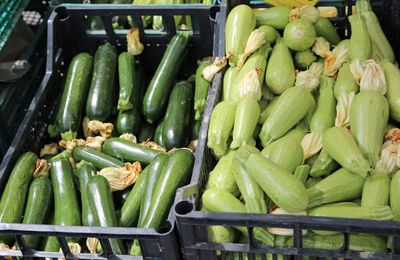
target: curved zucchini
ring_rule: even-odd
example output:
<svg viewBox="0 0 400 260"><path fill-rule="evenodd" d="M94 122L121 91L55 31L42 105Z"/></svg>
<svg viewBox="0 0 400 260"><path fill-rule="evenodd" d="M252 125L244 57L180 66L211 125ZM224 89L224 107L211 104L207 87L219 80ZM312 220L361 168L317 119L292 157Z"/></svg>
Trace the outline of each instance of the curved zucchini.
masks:
<svg viewBox="0 0 400 260"><path fill-rule="evenodd" d="M104 122L111 114L113 109L114 83L117 60L117 53L115 48L110 43L106 43L98 48L95 55L94 64L93 75L87 100L86 105L86 115L91 120L98 120Z"/></svg>
<svg viewBox="0 0 400 260"><path fill-rule="evenodd" d="M161 154L155 158L147 168L148 168L147 176L143 193L141 202L139 219L138 223L138 227L143 227L143 222L146 217L147 213L149 210L151 203L152 195L155 191L154 189L165 165L169 158L168 154Z"/></svg>
<svg viewBox="0 0 400 260"><path fill-rule="evenodd" d="M31 184L29 190L28 198L26 206L23 220L22 224L45 224L48 216L52 207L53 195L52 183L48 177L42 176L34 179ZM40 241L40 237L32 235L24 236L25 241L30 249L37 249Z"/></svg>
<svg viewBox="0 0 400 260"><path fill-rule="evenodd" d="M135 61L133 56L127 52L124 52L119 55L118 60L119 85L119 96L117 108L121 111L130 110L134 108L140 108L139 104L140 96L140 85L136 78Z"/></svg>
<svg viewBox="0 0 400 260"><path fill-rule="evenodd" d="M186 142L188 138L190 119L191 112L193 104L193 88L191 84L185 81L176 84L172 91L170 96L167 110L165 116L163 120L162 133L162 141L168 151L173 148L177 148L186 146Z"/></svg>
<svg viewBox="0 0 400 260"><path fill-rule="evenodd" d="M51 159L51 168L50 173L53 186L54 198L54 205L55 209L54 222L55 225L72 226L77 226L81 225L81 218L80 209L77 198L74 183L73 169L68 159L61 157ZM75 238L67 238L67 242L78 242L79 239Z"/></svg>
<svg viewBox="0 0 400 260"><path fill-rule="evenodd" d="M74 57L69 66L67 77L56 119L56 123L58 130L61 134L62 139L67 140L71 140L76 139L78 130L81 123L81 116L89 89L93 63L93 57L87 53L80 53Z"/></svg>
<svg viewBox="0 0 400 260"><path fill-rule="evenodd" d="M116 227L118 226L111 189L107 179L100 175L95 175L90 178L87 184L86 189L87 196L91 211L94 215L95 225L103 227ZM116 254L124 254L126 250L124 245L121 240L113 239L109 239L112 251Z"/></svg>
<svg viewBox="0 0 400 260"><path fill-rule="evenodd" d="M182 61L185 55L185 50L190 38L189 34L185 33L177 33L170 41L161 61L147 89L143 102L143 113L147 122L152 123L162 117L166 106L168 97L172 88L172 85L179 70Z"/></svg>
<svg viewBox="0 0 400 260"><path fill-rule="evenodd" d="M201 121L202 115L204 111L206 104L207 96L210 85L210 83L204 79L203 79L202 75L201 75L204 69L209 65L210 65L210 60L206 60L206 61L201 62L196 71L195 82L194 106L195 114L195 120L197 120Z"/></svg>
<svg viewBox="0 0 400 260"><path fill-rule="evenodd" d="M176 190L187 183L190 179L194 158L190 150L186 149L178 149L169 157L167 162L163 169L155 187L154 186L154 191L149 209L143 222L143 227L150 228L159 229L164 222L169 212L170 207L174 201Z"/></svg>
<svg viewBox="0 0 400 260"><path fill-rule="evenodd" d="M111 156L125 160L130 161L138 161L145 164L149 164L153 160L160 154L164 153L164 152L149 148L139 144L135 143L119 138L110 138L105 141L103 145L103 152Z"/></svg>
<svg viewBox="0 0 400 260"><path fill-rule="evenodd" d="M81 199L82 213L82 221L83 225L87 226L91 226L94 225L94 217L89 205L87 192L86 187L88 182L90 178L96 174L96 170L92 164L83 160L77 164L77 168L76 175L78 176L79 182Z"/></svg>
<svg viewBox="0 0 400 260"><path fill-rule="evenodd" d="M0 223L20 223L21 221L29 185L32 179L33 173L35 169L36 161L38 158L35 154L31 152L27 152L20 156L11 173L7 183L1 197L0 206ZM12 237L1 235L0 238L0 243L4 243L9 244L13 239Z"/></svg>
<svg viewBox="0 0 400 260"><path fill-rule="evenodd" d="M84 160L91 163L98 169L102 169L108 167L114 167L119 168L124 166L123 162L113 157L106 154L100 152L92 148L80 146L79 146L74 149L73 153L73 157L77 160L79 161Z"/></svg>

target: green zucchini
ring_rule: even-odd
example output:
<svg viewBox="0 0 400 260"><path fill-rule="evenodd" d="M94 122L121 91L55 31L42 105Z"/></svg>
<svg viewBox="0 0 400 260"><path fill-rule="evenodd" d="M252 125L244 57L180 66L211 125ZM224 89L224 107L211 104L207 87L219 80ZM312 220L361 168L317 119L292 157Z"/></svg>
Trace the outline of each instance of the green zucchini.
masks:
<svg viewBox="0 0 400 260"><path fill-rule="evenodd" d="M317 34L317 36L325 38L330 44L334 46L338 45L341 40L341 39L333 25L329 19L325 17L319 17L315 23L314 24L315 29Z"/></svg>
<svg viewBox="0 0 400 260"><path fill-rule="evenodd" d="M350 70L350 62L345 62L339 70L336 82L334 88L334 94L337 100L339 98L340 94L345 93L347 94L351 92L358 93L359 91L359 87L356 82Z"/></svg>
<svg viewBox="0 0 400 260"><path fill-rule="evenodd" d="M276 29L281 30L285 29L286 26L289 22L289 15L292 9L292 8L285 6L275 6L270 8L256 9L254 10L254 14L256 18L258 24L263 25L267 25L271 26Z"/></svg>
<svg viewBox="0 0 400 260"><path fill-rule="evenodd" d="M235 85L233 84L237 75L238 75L239 71L236 66L232 67L229 67L225 72L223 80L223 101L228 101L232 95L232 92L235 87Z"/></svg>
<svg viewBox="0 0 400 260"><path fill-rule="evenodd" d="M318 156L316 160L313 164L310 171L310 175L313 177L318 177L328 175L330 174L338 168L338 164L332 159L326 151L325 149L322 149Z"/></svg>
<svg viewBox="0 0 400 260"><path fill-rule="evenodd" d="M143 222L146 217L146 215L150 208L151 203L152 195L155 191L154 189L157 182L162 172L164 166L168 160L169 157L168 154L161 154L155 158L147 168L148 168L147 176L143 193L141 202L139 219L137 227L143 227Z"/></svg>
<svg viewBox="0 0 400 260"><path fill-rule="evenodd" d="M161 118L164 113L168 98L171 91L173 82L180 68L180 65L185 55L185 51L189 41L190 35L186 33L177 33L170 41L161 61L147 89L143 102L143 113L147 122L152 123Z"/></svg>
<svg viewBox="0 0 400 260"><path fill-rule="evenodd" d="M363 188L361 200L361 206L366 207L385 206L389 205L390 189L390 177L386 174L386 170L381 171L379 170L374 170L371 175L366 178Z"/></svg>
<svg viewBox="0 0 400 260"><path fill-rule="evenodd" d="M169 101L165 116L163 120L162 135L162 141L168 151L173 148L185 147L187 145L188 135L190 123L190 118L191 112L193 105L193 87L189 82L183 81L176 84L172 90L171 95L170 93Z"/></svg>
<svg viewBox="0 0 400 260"><path fill-rule="evenodd" d="M113 109L114 83L117 61L117 53L115 48L110 43L106 43L97 49L94 60L94 64L93 75L86 104L86 116L91 120L98 120L104 122L111 114Z"/></svg>
<svg viewBox="0 0 400 260"><path fill-rule="evenodd" d="M314 208L308 212L308 216L325 217L330 217L353 218L365 219L386 220L392 220L393 216L392 211L389 206L363 207L356 207L352 205L351 206L345 205L332 207L328 205L318 207Z"/></svg>
<svg viewBox="0 0 400 260"><path fill-rule="evenodd" d="M340 169L319 182L312 187L307 190L309 201L308 207L312 208L317 206L334 202L347 201L355 199L360 197L362 193L364 182L364 178L355 174L351 173L344 169Z"/></svg>
<svg viewBox="0 0 400 260"><path fill-rule="evenodd" d="M77 165L76 175L78 176L79 182L81 199L82 215L82 224L86 226L90 226L94 225L94 217L89 205L87 192L86 187L89 180L92 175L93 177L96 173L96 170L92 164L82 160Z"/></svg>
<svg viewBox="0 0 400 260"><path fill-rule="evenodd" d="M307 179L309 175L310 169L310 165L306 164L304 165L300 165L297 167L296 168L293 174L304 184L305 184Z"/></svg>
<svg viewBox="0 0 400 260"><path fill-rule="evenodd" d="M240 194L237 184L235 180L234 173L235 170L233 166L234 162L234 152L231 152L226 155L220 158L213 170L210 172L208 181L206 185L206 189L224 189L236 196L237 198Z"/></svg>
<svg viewBox="0 0 400 260"><path fill-rule="evenodd" d="M38 158L33 152L27 152L20 156L11 173L7 183L1 197L0 204L0 223L19 223L21 222L29 186L33 176L33 173L35 169L36 161ZM0 243L8 243L12 242L13 238L9 236L0 235Z"/></svg>
<svg viewBox="0 0 400 260"><path fill-rule="evenodd" d="M204 79L203 79L202 75L201 75L204 69L211 63L210 60L206 60L201 62L196 71L195 82L194 106L195 114L195 120L201 120L206 104L207 96L210 85L210 83Z"/></svg>
<svg viewBox="0 0 400 260"><path fill-rule="evenodd" d="M132 110L119 111L116 125L118 133L121 135L125 133L131 133L137 136L140 132L141 125L142 121L141 113L139 109L135 108L131 109Z"/></svg>
<svg viewBox="0 0 400 260"><path fill-rule="evenodd" d="M160 151L150 148L144 146L124 139L118 138L110 138L105 141L103 145L103 152L111 156L125 160L135 162L133 161L138 161L145 164L149 164L153 160L160 154L165 152Z"/></svg>
<svg viewBox="0 0 400 260"><path fill-rule="evenodd" d="M74 183L74 179L73 170L69 160L63 157L54 157L51 161L51 168L50 173L53 186L54 198L55 213L54 218L54 225L71 226L77 226L81 225L81 218L80 209L75 189ZM67 242L78 242L79 239L75 238L67 238Z"/></svg>
<svg viewBox="0 0 400 260"><path fill-rule="evenodd" d="M140 108L139 104L140 96L140 85L136 79L135 61L134 56L126 52L122 52L118 58L118 63L119 85L119 96L117 108L121 111L130 110L134 108Z"/></svg>
<svg viewBox="0 0 400 260"><path fill-rule="evenodd" d="M187 183L190 179L194 158L190 150L183 148L185 149L179 149L172 153L163 169L155 187L154 186L154 191L149 209L143 222L143 227L150 228L159 229L164 222L169 212L170 207L174 201L176 190Z"/></svg>
<svg viewBox="0 0 400 260"><path fill-rule="evenodd" d="M71 140L76 139L81 122L81 115L89 89L93 62L93 57L87 53L78 53L72 60L69 66L67 77L58 111L56 118L56 123L58 130L61 134L62 139L67 140Z"/></svg>
<svg viewBox="0 0 400 260"><path fill-rule="evenodd" d="M163 140L163 137L162 132L164 131L162 131L164 123L163 120L158 124L158 125L156 129L155 130L153 140L155 143L160 145L164 147L165 147Z"/></svg>
<svg viewBox="0 0 400 260"><path fill-rule="evenodd" d="M29 188L29 192L27 202L23 219L23 224L45 224L51 208L52 208L53 196L52 182L50 180L47 176L42 176L34 179L31 184ZM23 236L28 247L32 249L37 249L40 241L40 237L32 235Z"/></svg>
<svg viewBox="0 0 400 260"><path fill-rule="evenodd" d="M390 186L390 205L392 209L394 217L394 220L400 221L400 195L399 197L400 191L400 171L397 171L392 178Z"/></svg>
<svg viewBox="0 0 400 260"><path fill-rule="evenodd" d="M242 166L244 166L249 175L256 181L272 201L280 207L290 212L299 212L304 210L308 204L308 199L305 187L303 183L291 173L272 162L266 158L255 148L248 146L243 146L236 152L235 157ZM289 189L291 192L287 192Z"/></svg>
<svg viewBox="0 0 400 260"><path fill-rule="evenodd" d="M86 187L87 198L89 203L90 208L94 216L95 224L96 226L107 227L117 227L118 225L117 218L115 212L114 204L111 189L107 179L100 175L97 175L90 177ZM110 239L109 241L112 249L115 254L124 254L126 250L124 245L121 240L114 239Z"/></svg>
<svg viewBox="0 0 400 260"><path fill-rule="evenodd" d="M399 68L388 60L384 60L381 64L382 64L382 68L384 69L387 83L387 90L386 97L389 105L390 115L391 119L395 120L396 122L400 122L400 87L399 89L400 72Z"/></svg>
<svg viewBox="0 0 400 260"><path fill-rule="evenodd" d="M138 138L138 142L144 142L144 141L153 139L154 132L155 130L155 126L154 124L150 124L144 121L143 123L142 121L140 132Z"/></svg>
<svg viewBox="0 0 400 260"><path fill-rule="evenodd" d="M119 168L124 166L123 162L113 157L89 147L77 146L73 151L73 157L77 160L79 161L84 160L93 164L96 168L97 169L102 169L108 167L114 167Z"/></svg>
<svg viewBox="0 0 400 260"><path fill-rule="evenodd" d="M368 32L364 17L360 14L354 14L348 17L351 27L351 35L349 45L349 59L353 60L357 59L366 60L372 57L372 42Z"/></svg>
<svg viewBox="0 0 400 260"><path fill-rule="evenodd" d="M139 176L134 185L131 191L123 204L119 214L119 218L118 222L120 227L132 227L136 225L138 221L139 217L141 202L144 192L148 172L150 168L146 167Z"/></svg>

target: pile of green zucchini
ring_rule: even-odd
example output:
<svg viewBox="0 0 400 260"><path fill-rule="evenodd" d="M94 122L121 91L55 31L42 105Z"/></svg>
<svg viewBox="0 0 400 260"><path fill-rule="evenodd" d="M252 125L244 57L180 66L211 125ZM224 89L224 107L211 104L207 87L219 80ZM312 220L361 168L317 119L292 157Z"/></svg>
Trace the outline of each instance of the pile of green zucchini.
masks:
<svg viewBox="0 0 400 260"><path fill-rule="evenodd" d="M98 48L94 57L87 53L79 53L71 61L54 124L48 128L54 141L60 140L59 145L55 143L44 146L39 156L31 151L22 154L13 168L0 200L0 223L49 224L68 226L134 227L159 229L164 226L178 188L189 183L194 161L193 151L185 147L193 140L197 138L191 129L200 124L209 86L201 77L201 73L208 61L201 62L195 74L187 80L177 81L181 64L185 56L190 36L184 33L178 33L172 38L156 71L147 86L142 68L133 56L126 52L119 54L109 42ZM24 236L28 247L56 253L60 250L57 237ZM72 251L98 253L102 251L99 241L93 238L83 239L71 237L66 239ZM138 241L130 242L111 239L111 246L115 254L141 254ZM14 236L0 235L1 249L14 247Z"/></svg>
<svg viewBox="0 0 400 260"><path fill-rule="evenodd" d="M330 20L319 16L318 10L314 7L306 6L299 8L280 6L263 9L252 9L245 5L238 5L229 12L226 24L226 58L230 65L224 74L223 85L223 99L214 107L210 120L207 144L218 161L210 175L202 197L202 211L295 215L382 220L400 220L400 147L399 143L400 71L396 64L393 51L380 26L378 19L371 9L369 0L357 0L357 12L348 17L352 31L350 39L341 39ZM303 246L307 248L340 249L344 241L341 233L318 230L304 230ZM392 247L391 237L351 234L349 249L359 251L386 252ZM255 228L253 234L260 243L271 246L293 246L293 230L278 228ZM243 227L210 226L209 233L212 241L228 243L240 242L248 236L247 229Z"/></svg>

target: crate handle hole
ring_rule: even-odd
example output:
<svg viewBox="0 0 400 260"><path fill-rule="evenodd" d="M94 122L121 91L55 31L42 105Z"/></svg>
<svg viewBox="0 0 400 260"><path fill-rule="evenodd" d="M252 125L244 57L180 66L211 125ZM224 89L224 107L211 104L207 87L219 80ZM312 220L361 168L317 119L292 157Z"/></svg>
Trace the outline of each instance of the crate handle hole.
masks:
<svg viewBox="0 0 400 260"><path fill-rule="evenodd" d="M56 6L55 11L58 15L60 20L64 20L68 18L68 15L66 7L60 6L58 7L57 8Z"/></svg>
<svg viewBox="0 0 400 260"><path fill-rule="evenodd" d="M170 221L167 220L163 226L159 229L156 231L161 234L166 234L171 232L173 228L173 226Z"/></svg>
<svg viewBox="0 0 400 260"><path fill-rule="evenodd" d="M175 207L175 210L176 214L183 215L184 215L188 214L194 210L194 204L189 201L182 201L178 203L177 203Z"/></svg>

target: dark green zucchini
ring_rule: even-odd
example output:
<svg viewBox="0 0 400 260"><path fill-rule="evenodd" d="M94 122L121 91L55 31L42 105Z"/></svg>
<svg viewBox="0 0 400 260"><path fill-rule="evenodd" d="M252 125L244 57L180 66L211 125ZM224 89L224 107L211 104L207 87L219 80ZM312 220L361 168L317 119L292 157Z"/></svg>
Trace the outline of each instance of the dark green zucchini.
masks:
<svg viewBox="0 0 400 260"><path fill-rule="evenodd" d="M138 142L143 142L147 140L152 140L155 131L155 127L157 127L153 124L150 124L146 122L142 122L142 123L139 136L138 137Z"/></svg>
<svg viewBox="0 0 400 260"><path fill-rule="evenodd" d="M147 89L143 102L143 113L147 122L152 123L161 118L164 113L169 95L171 91L173 82L175 79L185 55L186 48L189 41L190 35L186 33L177 33L170 41L161 61Z"/></svg>
<svg viewBox="0 0 400 260"><path fill-rule="evenodd" d="M195 115L195 119L199 121L201 121L202 115L204 111L206 103L208 92L209 86L210 88L210 83L203 78L202 75L203 70L211 63L210 59L208 59L201 62L196 71L195 82L194 106L194 108L195 112L196 111Z"/></svg>
<svg viewBox="0 0 400 260"><path fill-rule="evenodd" d="M162 146L165 147L165 145L164 145L162 137L164 136L162 135L163 129L163 123L165 122L161 121L158 125L155 131L153 139L156 144L157 142L157 144Z"/></svg>
<svg viewBox="0 0 400 260"><path fill-rule="evenodd" d="M95 55L94 62L93 76L92 77L90 88L86 104L86 115L91 120L97 120L105 122L112 112L113 104L114 83L116 71L117 55L116 49L109 43L106 43L98 48Z"/></svg>
<svg viewBox="0 0 400 260"><path fill-rule="evenodd" d="M56 123L58 130L61 134L62 139L67 140L71 140L76 139L78 130L81 123L81 116L89 89L92 70L93 62L93 57L87 53L80 53L74 57L69 66L67 77L56 119Z"/></svg>
<svg viewBox="0 0 400 260"><path fill-rule="evenodd" d="M67 158L59 157L54 157L51 161L51 168L50 173L53 187L54 197L54 225L71 226L77 226L81 225L81 218L80 209L75 189L74 183L74 179L73 170L69 160ZM67 238L67 242L78 242L79 239L75 238Z"/></svg>
<svg viewBox="0 0 400 260"><path fill-rule="evenodd" d="M132 110L119 111L116 124L118 133L121 135L125 133L131 133L137 136L140 132L142 118L141 115L140 110L136 108L130 109Z"/></svg>
<svg viewBox="0 0 400 260"><path fill-rule="evenodd" d="M50 210L52 207L53 198L53 194L52 183L48 177L42 176L34 179L30 185L28 197L23 219L23 224L45 224ZM30 236L24 236L25 241L29 248L33 249L37 249L40 241L40 236L28 235Z"/></svg>
<svg viewBox="0 0 400 260"><path fill-rule="evenodd" d="M92 148L80 146L79 146L74 149L73 153L73 157L77 160L79 161L84 160L91 163L98 169L102 169L108 167L114 167L119 168L124 166L123 162L113 157L98 151Z"/></svg>
<svg viewBox="0 0 400 260"><path fill-rule="evenodd" d="M176 84L173 89L170 96L167 110L163 122L162 135L162 139L163 143L168 150L175 148L183 147L188 144L184 142L188 139L189 132L191 111L193 106L193 87L189 82L183 81Z"/></svg>
<svg viewBox="0 0 400 260"><path fill-rule="evenodd" d="M20 156L11 173L7 183L1 197L0 204L0 223L20 223L21 221L28 192L29 185L32 179L33 173L35 169L36 161L38 158L33 152L27 152ZM0 235L0 243L8 244L12 242L13 237L2 235Z"/></svg>
<svg viewBox="0 0 400 260"><path fill-rule="evenodd" d="M127 52L124 52L119 55L118 60L119 87L118 110L122 111L129 110L133 109L135 107L140 108L137 103L140 99L140 86L136 79L135 60L133 55L132 55Z"/></svg>
<svg viewBox="0 0 400 260"><path fill-rule="evenodd" d="M113 199L111 188L106 178L100 175L97 175L90 177L86 187L87 196L90 208L94 215L95 225L103 227L117 227L118 225ZM121 240L114 239L110 239L110 244L112 249L115 254L124 254L126 250L124 245Z"/></svg>
<svg viewBox="0 0 400 260"><path fill-rule="evenodd" d="M178 149L170 155L166 164L163 169L155 187L152 197L150 206L143 223L143 227L158 229L161 227L165 220L174 201L176 190L182 186L189 182L192 170L194 159L193 155L189 149Z"/></svg>
<svg viewBox="0 0 400 260"><path fill-rule="evenodd" d="M145 164L149 164L154 158L160 154L165 152L160 151L150 148L144 146L124 139L118 138L110 138L105 141L103 145L103 152L111 156L125 160L133 162L138 161Z"/></svg>
<svg viewBox="0 0 400 260"><path fill-rule="evenodd" d="M84 161L86 160L81 160L77 165L76 175L78 176L79 182L81 200L82 214L82 224L86 226L90 226L94 225L94 217L89 205L86 187L88 182L90 178L96 174L96 171L94 167L91 163Z"/></svg>
<svg viewBox="0 0 400 260"><path fill-rule="evenodd" d="M154 193L154 189L157 182L160 176L164 166L168 160L169 157L168 154L161 154L155 158L147 168L148 168L147 176L145 184L144 193L143 193L141 202L139 219L138 223L138 227L142 227L143 226L143 222L149 209L151 204L152 194Z"/></svg>
<svg viewBox="0 0 400 260"><path fill-rule="evenodd" d="M144 191L148 170L150 168L146 167L139 176L134 185L134 186L123 204L123 205L119 214L119 226L124 227L131 227L136 225L138 221L139 217L140 207L142 198Z"/></svg>

